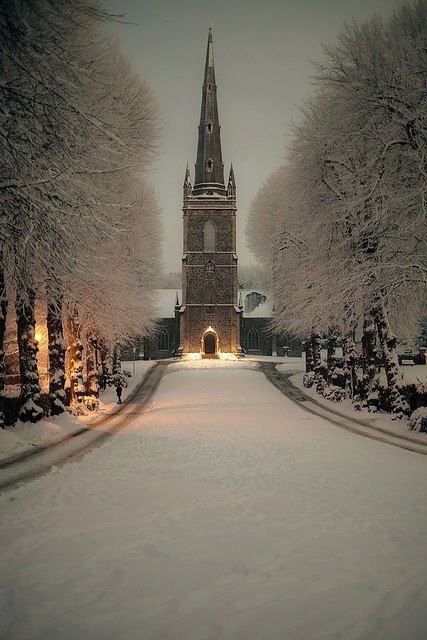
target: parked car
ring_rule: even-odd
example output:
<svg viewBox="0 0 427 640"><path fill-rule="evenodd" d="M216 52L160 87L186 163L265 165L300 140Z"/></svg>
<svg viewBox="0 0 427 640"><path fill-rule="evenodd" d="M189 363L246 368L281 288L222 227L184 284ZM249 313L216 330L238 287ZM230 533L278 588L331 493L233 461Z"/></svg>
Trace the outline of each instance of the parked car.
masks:
<svg viewBox="0 0 427 640"><path fill-rule="evenodd" d="M406 352L398 356L399 364L404 366L406 365L425 364L425 353L420 352L420 353Z"/></svg>

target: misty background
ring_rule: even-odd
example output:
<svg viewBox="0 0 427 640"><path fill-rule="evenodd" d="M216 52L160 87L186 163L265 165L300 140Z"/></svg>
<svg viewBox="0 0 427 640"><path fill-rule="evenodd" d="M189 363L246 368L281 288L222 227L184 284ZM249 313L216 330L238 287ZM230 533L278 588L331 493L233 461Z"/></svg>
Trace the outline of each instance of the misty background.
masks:
<svg viewBox="0 0 427 640"><path fill-rule="evenodd" d="M149 177L157 190L163 213L164 235L163 256L165 271L179 271L181 267L182 241L182 188L186 163L190 166L193 180L208 28L212 26L223 158L227 178L231 160L234 166L237 188L238 252L240 265L249 265L253 259L246 245L244 232L248 207L258 188L285 158L290 126L298 116L298 106L311 92L312 62L323 58L323 43L334 43L345 21L362 20L378 13L388 16L397 4L392 0L216 0L108 0L105 7L115 14L124 14L123 22L114 26L120 39L122 47L141 76L149 82L159 103L162 125L158 159Z"/></svg>

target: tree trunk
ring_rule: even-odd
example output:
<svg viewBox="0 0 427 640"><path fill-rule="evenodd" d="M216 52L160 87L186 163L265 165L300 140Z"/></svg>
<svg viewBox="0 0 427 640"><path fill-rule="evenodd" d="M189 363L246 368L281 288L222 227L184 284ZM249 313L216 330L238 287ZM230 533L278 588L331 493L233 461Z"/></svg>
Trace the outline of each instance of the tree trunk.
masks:
<svg viewBox="0 0 427 640"><path fill-rule="evenodd" d="M56 299L49 302L47 308L48 356L49 354L49 409L50 415L58 415L64 412L65 408L65 365L66 345L63 334L62 317L62 299L58 296Z"/></svg>
<svg viewBox="0 0 427 640"><path fill-rule="evenodd" d="M354 328L350 328L348 332L344 337L343 343L344 369L346 392L347 397L353 399L357 391L357 381L356 362L357 354L355 349L354 336Z"/></svg>
<svg viewBox="0 0 427 640"><path fill-rule="evenodd" d="M362 342L362 360L363 374L362 381L359 387L362 405L375 412L378 407L378 395L376 389L377 359L376 342L377 332L374 317L370 313L365 315L363 327Z"/></svg>
<svg viewBox="0 0 427 640"><path fill-rule="evenodd" d="M84 404L83 402L85 390L83 379L83 346L81 340L81 330L78 318L77 312L73 312L73 316L69 315L67 324L69 339L68 338L69 350L70 384L71 403L76 409L78 414L84 414Z"/></svg>
<svg viewBox="0 0 427 640"><path fill-rule="evenodd" d="M400 370L396 348L396 338L391 330L386 302L383 297L379 295L374 311L375 322L377 327L379 340L381 347L383 356L383 360L387 381L388 388L390 393L390 400L391 412L395 418L402 418L409 415L410 411L410 407L403 396L401 390L401 379Z"/></svg>
<svg viewBox="0 0 427 640"><path fill-rule="evenodd" d="M111 366L111 361L108 349L103 339L99 339L98 342L100 361L100 389L105 390L109 379L111 376L112 371Z"/></svg>
<svg viewBox="0 0 427 640"><path fill-rule="evenodd" d="M0 428L5 428L4 415L4 400L5 378L5 368L4 345L4 341L6 325L7 309L7 295L5 283L4 272L0 265Z"/></svg>
<svg viewBox="0 0 427 640"><path fill-rule="evenodd" d="M313 353L311 344L311 340L310 339L305 342L306 364L306 373L312 372L314 368L313 357Z"/></svg>
<svg viewBox="0 0 427 640"><path fill-rule="evenodd" d="M113 350L113 375L121 373L121 349L119 345L115 345L115 346Z"/></svg>
<svg viewBox="0 0 427 640"><path fill-rule="evenodd" d="M99 395L99 388L98 373L96 359L96 338L92 333L88 332L86 339L86 367L87 377L86 388L87 394L86 405L88 409L93 410L97 408Z"/></svg>
<svg viewBox="0 0 427 640"><path fill-rule="evenodd" d="M16 310L17 334L19 353L20 384L21 386L21 406L19 417L24 422L28 421L35 423L43 417L43 410L40 404L40 391L39 376L37 362L37 353L38 349L35 339L35 294L33 290L29 289L25 292L18 292L16 298Z"/></svg>
<svg viewBox="0 0 427 640"><path fill-rule="evenodd" d="M333 379L335 371L335 366L336 362L335 357L335 351L337 339L337 335L335 329L329 329L328 335L327 346L327 380L328 384L333 384Z"/></svg>
<svg viewBox="0 0 427 640"><path fill-rule="evenodd" d="M311 347L312 348L313 366L314 370L321 365L321 351L320 334L315 330L313 330L310 337Z"/></svg>

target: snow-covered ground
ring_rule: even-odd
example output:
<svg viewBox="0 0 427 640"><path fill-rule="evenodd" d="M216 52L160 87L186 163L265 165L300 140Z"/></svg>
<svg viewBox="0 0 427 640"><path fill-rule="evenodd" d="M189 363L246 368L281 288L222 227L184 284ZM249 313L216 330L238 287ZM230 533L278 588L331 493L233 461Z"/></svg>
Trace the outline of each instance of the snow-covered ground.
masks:
<svg viewBox="0 0 427 640"><path fill-rule="evenodd" d="M60 416L46 418L35 424L18 422L15 426L0 429L0 461L35 447L48 444L77 431L103 415L115 410L117 403L117 397L114 387L107 387L106 391L101 391L99 412L89 412L83 416L75 416L65 413ZM135 374L133 374L133 362L123 362L123 367L132 373L132 377L128 378L128 386L123 390L122 401L128 396L142 379L146 372L154 365L156 361L136 361L135 366Z"/></svg>
<svg viewBox="0 0 427 640"><path fill-rule="evenodd" d="M128 640L236 640L421 640L427 636L426 601L427 568L425 551L427 470L426 457L345 432L310 414L286 398L248 361L192 361L171 364L148 408L141 414L135 397L127 428L87 455L0 498L0 636L12 640L94 640L124 638Z"/></svg>
<svg viewBox="0 0 427 640"><path fill-rule="evenodd" d="M427 434L409 432L408 421L399 421L393 420L390 414L383 412L375 413L371 413L366 410L360 411L356 411L353 407L351 400L347 399L339 403L334 403L317 393L314 387L310 388L305 388L303 384L304 366L302 359L294 358L276 365L277 370L282 373L295 373L290 378L291 382L305 393L328 409L332 409L341 413L349 417L358 419L395 434L415 437L420 440L427 440ZM405 383L420 383L427 384L427 365L415 365L408 367L401 367L402 377ZM385 373L381 372L381 377L386 385Z"/></svg>

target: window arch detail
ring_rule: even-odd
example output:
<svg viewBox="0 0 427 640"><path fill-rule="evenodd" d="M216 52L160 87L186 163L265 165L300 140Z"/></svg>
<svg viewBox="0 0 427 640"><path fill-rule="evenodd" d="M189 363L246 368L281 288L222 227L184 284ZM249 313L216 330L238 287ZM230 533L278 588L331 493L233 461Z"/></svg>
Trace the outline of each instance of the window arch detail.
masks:
<svg viewBox="0 0 427 640"><path fill-rule="evenodd" d="M169 335L168 330L164 329L159 332L158 337L158 350L161 351L168 351L169 349Z"/></svg>
<svg viewBox="0 0 427 640"><path fill-rule="evenodd" d="M250 328L247 334L247 348L250 350L258 350L260 341L259 333L258 329L251 327L253 328Z"/></svg>
<svg viewBox="0 0 427 640"><path fill-rule="evenodd" d="M209 173L213 171L213 166L214 164L212 159L210 157L206 162L206 169Z"/></svg>
<svg viewBox="0 0 427 640"><path fill-rule="evenodd" d="M216 252L216 228L213 222L209 221L205 223L203 232L204 238L204 252L211 253Z"/></svg>
<svg viewBox="0 0 427 640"><path fill-rule="evenodd" d="M215 271L215 264L212 260L208 260L205 265L204 270L205 268L205 276L207 279L211 279L214 277Z"/></svg>

